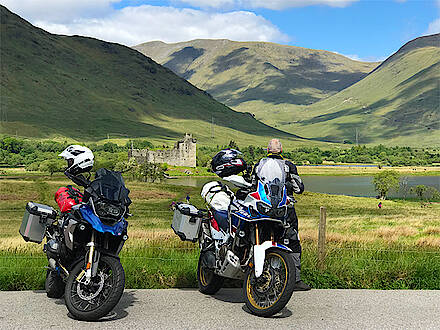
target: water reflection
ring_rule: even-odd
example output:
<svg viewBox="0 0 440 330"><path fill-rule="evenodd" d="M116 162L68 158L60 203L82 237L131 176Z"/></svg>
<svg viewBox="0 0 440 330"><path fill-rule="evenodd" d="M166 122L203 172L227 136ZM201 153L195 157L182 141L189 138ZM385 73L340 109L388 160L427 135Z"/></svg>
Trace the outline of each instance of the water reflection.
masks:
<svg viewBox="0 0 440 330"><path fill-rule="evenodd" d="M374 189L371 176L301 176L304 182L307 191L334 194L365 197L375 197L377 194ZM438 190L440 190L440 176L407 176L402 178L406 190L409 191L410 188L419 185L423 185L435 187ZM195 187L201 187L209 181L220 180L220 178L214 177L181 177L183 178L172 179L168 179L166 183ZM393 192L389 194L392 197L404 197L402 192Z"/></svg>

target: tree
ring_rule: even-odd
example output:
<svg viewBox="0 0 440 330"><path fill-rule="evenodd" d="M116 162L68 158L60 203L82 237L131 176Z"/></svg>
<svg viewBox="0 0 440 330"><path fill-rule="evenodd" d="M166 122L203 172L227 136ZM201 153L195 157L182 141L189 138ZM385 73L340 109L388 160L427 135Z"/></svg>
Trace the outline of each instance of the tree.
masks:
<svg viewBox="0 0 440 330"><path fill-rule="evenodd" d="M15 167L21 164L23 159L22 158L19 154L15 154L11 153L7 159L7 164L10 166Z"/></svg>
<svg viewBox="0 0 440 330"><path fill-rule="evenodd" d="M412 193L415 193L421 200L423 197L423 196L428 189L428 187L424 185L417 185L416 187L412 187L411 190Z"/></svg>
<svg viewBox="0 0 440 330"><path fill-rule="evenodd" d="M398 190L399 186L400 177L397 171L390 170L386 170L375 174L372 181L375 187L375 190L378 192L381 199L386 199L387 194L391 190Z"/></svg>
<svg viewBox="0 0 440 330"><path fill-rule="evenodd" d="M428 187L426 193L428 199L435 201L439 201L440 199L440 191L435 188L436 187Z"/></svg>
<svg viewBox="0 0 440 330"><path fill-rule="evenodd" d="M141 180L145 182L152 182L159 181L159 182L163 179L165 175L165 171L161 165L159 164L145 162L145 163L141 164L137 167L138 171L137 172L137 177Z"/></svg>
<svg viewBox="0 0 440 330"><path fill-rule="evenodd" d="M133 149L150 149L154 148L154 145L150 142L147 140L129 140L125 145L127 149L131 149L132 145L133 147Z"/></svg>
<svg viewBox="0 0 440 330"><path fill-rule="evenodd" d="M42 162L39 167L39 170L43 172L49 172L51 176L56 172L62 172L63 170L64 165L64 161L50 159Z"/></svg>
<svg viewBox="0 0 440 330"><path fill-rule="evenodd" d="M26 166L26 170L29 171L37 171L39 170L39 166L40 166L39 162L33 162L35 163L31 163L27 165Z"/></svg>
<svg viewBox="0 0 440 330"><path fill-rule="evenodd" d="M131 158L130 160L117 162L114 167L114 170L123 173L131 171L131 170L137 166L137 164L135 158Z"/></svg>

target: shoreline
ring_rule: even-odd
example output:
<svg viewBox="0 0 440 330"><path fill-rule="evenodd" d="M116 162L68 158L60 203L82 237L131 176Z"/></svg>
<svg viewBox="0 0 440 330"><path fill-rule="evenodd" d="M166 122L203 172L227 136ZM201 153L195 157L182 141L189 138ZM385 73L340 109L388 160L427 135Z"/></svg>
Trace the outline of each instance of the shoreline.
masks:
<svg viewBox="0 0 440 330"><path fill-rule="evenodd" d="M371 176L382 171L391 170L397 171L401 176L440 176L440 166L413 166L391 167L385 167L379 168L373 164L338 164L336 165L326 164L320 165L298 165L297 167L299 175L316 176ZM0 180L5 179L28 179L53 178L64 177L63 173L55 173L51 177L49 173L41 172L26 171L24 168L0 168ZM208 178L210 177L217 178L217 175L198 175L182 173L178 175L174 169L171 171L174 172L165 179L175 179L187 177L196 178ZM189 171L194 170L194 168L188 168Z"/></svg>

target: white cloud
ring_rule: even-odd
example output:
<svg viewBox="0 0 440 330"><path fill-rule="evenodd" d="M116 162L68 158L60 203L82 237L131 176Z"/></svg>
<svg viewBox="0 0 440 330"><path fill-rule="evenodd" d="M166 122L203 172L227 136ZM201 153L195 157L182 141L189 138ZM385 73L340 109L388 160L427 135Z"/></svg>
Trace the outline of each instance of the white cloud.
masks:
<svg viewBox="0 0 440 330"><path fill-rule="evenodd" d="M385 60L389 56L380 56L382 57L372 56L362 57L358 55L354 54L343 54L339 52L335 51L330 51L332 52L346 57L356 61L365 62L381 62Z"/></svg>
<svg viewBox="0 0 440 330"><path fill-rule="evenodd" d="M427 31L426 30L425 35L429 35L433 34L440 33L440 17L429 24Z"/></svg>
<svg viewBox="0 0 440 330"><path fill-rule="evenodd" d="M62 23L79 17L86 18L101 17L108 14L113 10L111 6L112 3L120 2L122 0L0 0L0 3L15 13L26 19L31 21L42 20L53 23Z"/></svg>
<svg viewBox="0 0 440 330"><path fill-rule="evenodd" d="M309 6L316 5L325 5L333 7L345 7L359 0L174 0L176 1L188 4L196 7L207 8L231 8L231 7L247 9L252 8L263 8L276 10L280 10L288 8Z"/></svg>
<svg viewBox="0 0 440 330"><path fill-rule="evenodd" d="M114 10L109 14L100 18L82 18L74 19L68 22L58 23L42 19L36 20L34 24L52 33L71 35L75 34L89 36L108 41L116 42L131 46L140 43L153 40L161 40L167 42L175 42L200 38L225 38L240 41L262 41L287 42L289 38L275 26L263 17L247 11L239 11L224 13L212 13L199 10L144 5L135 7L126 7L120 10Z"/></svg>

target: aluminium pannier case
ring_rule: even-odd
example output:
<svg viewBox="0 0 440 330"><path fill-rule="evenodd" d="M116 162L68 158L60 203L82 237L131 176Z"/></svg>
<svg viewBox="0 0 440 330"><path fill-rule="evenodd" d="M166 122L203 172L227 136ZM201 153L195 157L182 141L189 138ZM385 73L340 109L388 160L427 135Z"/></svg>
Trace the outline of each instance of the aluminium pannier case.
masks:
<svg viewBox="0 0 440 330"><path fill-rule="evenodd" d="M171 226L175 233L179 236L181 240L185 241L189 241L196 242L199 236L201 226L201 222L202 214L196 207L190 204L178 203L175 208L174 213L172 224Z"/></svg>
<svg viewBox="0 0 440 330"><path fill-rule="evenodd" d="M57 213L52 207L45 205L32 202L28 202L26 206L25 212L19 232L22 236L24 240L37 243L41 243L45 235L47 225L52 223L56 219Z"/></svg>

